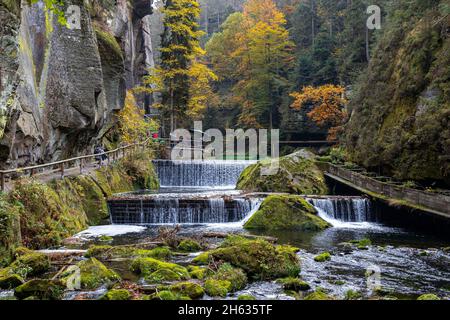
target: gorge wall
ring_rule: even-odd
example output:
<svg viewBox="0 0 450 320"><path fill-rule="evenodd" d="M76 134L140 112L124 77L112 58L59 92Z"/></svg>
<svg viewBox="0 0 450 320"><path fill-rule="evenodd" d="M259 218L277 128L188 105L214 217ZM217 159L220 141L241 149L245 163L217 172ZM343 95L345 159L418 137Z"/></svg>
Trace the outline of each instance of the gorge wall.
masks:
<svg viewBox="0 0 450 320"><path fill-rule="evenodd" d="M387 21L384 25L368 69L355 87L355 92L351 100L352 115L344 139L350 153L351 160L370 168L377 168L387 175L392 175L401 179L422 180L438 180L450 183L450 17L448 1L423 1L395 2Z"/></svg>
<svg viewBox="0 0 450 320"><path fill-rule="evenodd" d="M50 161L91 152L96 144L104 138L115 124L115 113L123 107L126 90L138 84L148 68L153 67L155 47L151 41L156 38L148 35L153 29L151 16L153 9L151 0L119 0L115 1L103 0L86 1L80 0L64 0L64 12L69 5L77 5L81 10L80 29L70 29L60 24L54 14L46 10L41 2L30 5L26 1L0 0L0 19L2 23L0 34L0 168L11 167Z"/></svg>

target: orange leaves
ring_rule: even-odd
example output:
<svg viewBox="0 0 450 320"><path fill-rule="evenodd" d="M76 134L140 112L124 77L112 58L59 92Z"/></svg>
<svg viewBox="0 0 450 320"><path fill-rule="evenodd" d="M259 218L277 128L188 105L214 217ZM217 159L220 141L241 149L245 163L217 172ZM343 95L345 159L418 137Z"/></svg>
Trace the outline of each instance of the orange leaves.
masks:
<svg viewBox="0 0 450 320"><path fill-rule="evenodd" d="M291 107L298 110L306 106L312 106L312 110L308 114L309 117L320 126L331 126L328 139L332 140L336 139L341 127L347 119L348 116L345 107L347 100L345 97L345 90L342 86L328 85L323 85L325 86L315 87L309 86L305 87L299 92L295 92L290 95L295 99L291 106Z"/></svg>

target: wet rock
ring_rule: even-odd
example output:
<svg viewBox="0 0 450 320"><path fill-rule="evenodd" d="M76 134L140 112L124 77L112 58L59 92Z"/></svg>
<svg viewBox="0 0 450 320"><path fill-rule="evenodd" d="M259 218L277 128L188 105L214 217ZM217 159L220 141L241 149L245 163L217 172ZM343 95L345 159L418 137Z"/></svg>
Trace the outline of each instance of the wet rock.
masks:
<svg viewBox="0 0 450 320"><path fill-rule="evenodd" d="M250 278L257 279L273 279L291 276L296 277L300 271L300 262L295 252L299 249L288 246L276 246L264 240L250 240L237 236L229 236L218 249L209 252L213 260L227 262L236 267L243 269Z"/></svg>
<svg viewBox="0 0 450 320"><path fill-rule="evenodd" d="M31 280L21 285L15 289L14 293L17 298L21 299L25 299L31 297L35 297L41 300L61 300L65 287L60 281L47 280L35 279L36 280Z"/></svg>
<svg viewBox="0 0 450 320"><path fill-rule="evenodd" d="M417 300L442 300L439 297L433 294L424 294L417 298Z"/></svg>
<svg viewBox="0 0 450 320"><path fill-rule="evenodd" d="M241 294L243 295L239 295L237 299L238 300L243 300L241 301L249 300L247 301L255 300L257 299L253 296L249 294Z"/></svg>
<svg viewBox="0 0 450 320"><path fill-rule="evenodd" d="M202 250L202 246L196 241L191 239L185 239L181 241L177 248L179 251L186 252L197 252Z"/></svg>
<svg viewBox="0 0 450 320"><path fill-rule="evenodd" d="M352 244L347 242L343 242L343 243L338 244L338 247L343 253L347 254L351 254L353 252L353 248Z"/></svg>
<svg viewBox="0 0 450 320"><path fill-rule="evenodd" d="M314 261L319 262L323 262L330 261L331 259L331 254L328 252L324 252L324 253L317 255L314 259Z"/></svg>
<svg viewBox="0 0 450 320"><path fill-rule="evenodd" d="M302 291L307 291L311 289L310 285L304 281L298 278L289 277L289 278L278 279L277 282L282 284L284 290L297 292Z"/></svg>
<svg viewBox="0 0 450 320"><path fill-rule="evenodd" d="M18 256L16 260L9 266L15 273L19 273L25 276L34 276L42 274L50 269L50 261L49 257L44 254L36 252L32 252L34 253L29 253Z"/></svg>
<svg viewBox="0 0 450 320"><path fill-rule="evenodd" d="M209 252L204 252L200 254L192 260L192 263L199 265L208 265L211 259Z"/></svg>
<svg viewBox="0 0 450 320"><path fill-rule="evenodd" d="M2 276L0 270L0 289L6 290L13 289L23 284L24 282L23 278L20 276L16 274L14 274Z"/></svg>
<svg viewBox="0 0 450 320"><path fill-rule="evenodd" d="M302 197L293 195L273 195L266 198L261 205L259 210L245 223L244 228L249 229L272 230L312 231L319 231L330 227L330 224L319 217L315 208L304 199Z"/></svg>
<svg viewBox="0 0 450 320"><path fill-rule="evenodd" d="M321 289L317 289L316 291L312 293L307 296L306 296L304 300L334 300L333 298L328 295Z"/></svg>
<svg viewBox="0 0 450 320"><path fill-rule="evenodd" d="M316 166L313 160L314 155L306 150L301 150L293 154L280 158L278 162L266 161L261 161L251 166L244 170L240 177L237 185L237 189L252 192L273 192L314 195L315 194L326 194L328 190L322 171Z"/></svg>
<svg viewBox="0 0 450 320"><path fill-rule="evenodd" d="M114 301L125 300L129 300L131 299L131 295L129 291L124 289L114 289L107 292L107 293L100 298L100 300L109 300Z"/></svg>

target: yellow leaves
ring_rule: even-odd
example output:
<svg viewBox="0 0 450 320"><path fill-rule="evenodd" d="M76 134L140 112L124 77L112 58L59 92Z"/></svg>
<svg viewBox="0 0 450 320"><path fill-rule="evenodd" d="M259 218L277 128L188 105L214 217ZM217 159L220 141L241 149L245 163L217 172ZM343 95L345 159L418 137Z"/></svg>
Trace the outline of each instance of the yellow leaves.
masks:
<svg viewBox="0 0 450 320"><path fill-rule="evenodd" d="M144 116L144 111L140 109L137 105L134 97L130 90L126 95L125 103L124 107L118 114L119 130L122 141L128 144L134 143L145 140L149 135L153 131L158 131L158 124L153 120L146 120Z"/></svg>
<svg viewBox="0 0 450 320"><path fill-rule="evenodd" d="M218 103L218 99L211 88L210 83L219 80L215 73L210 70L206 65L195 60L190 68L188 74L190 79L189 84L189 99L187 109L187 115L196 120L202 118L204 112L208 105Z"/></svg>
<svg viewBox="0 0 450 320"><path fill-rule="evenodd" d="M331 125L332 127L329 131L329 139L335 139L339 130L339 127L343 125L348 116L344 106L348 103L345 97L345 90L342 86L328 85L323 85L325 86L315 87L309 86L305 87L299 92L295 92L289 95L295 99L291 106L291 107L298 110L308 105L312 105L312 109L308 114L309 117L320 126Z"/></svg>

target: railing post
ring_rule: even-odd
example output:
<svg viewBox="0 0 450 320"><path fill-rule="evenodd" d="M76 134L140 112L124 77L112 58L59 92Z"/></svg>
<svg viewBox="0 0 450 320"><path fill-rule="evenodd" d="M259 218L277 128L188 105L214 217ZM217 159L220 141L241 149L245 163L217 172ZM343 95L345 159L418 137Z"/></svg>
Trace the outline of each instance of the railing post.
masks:
<svg viewBox="0 0 450 320"><path fill-rule="evenodd" d="M4 173L0 173L0 183L1 191L3 192L5 189L5 175Z"/></svg>
<svg viewBox="0 0 450 320"><path fill-rule="evenodd" d="M34 175L34 169L31 169L30 172L30 177L33 177Z"/></svg>
<svg viewBox="0 0 450 320"><path fill-rule="evenodd" d="M64 163L61 163L60 166L61 175L61 179L65 178L64 177Z"/></svg>
<svg viewBox="0 0 450 320"><path fill-rule="evenodd" d="M79 164L80 168L80 174L82 174L83 164L83 159L80 159L80 166Z"/></svg>

